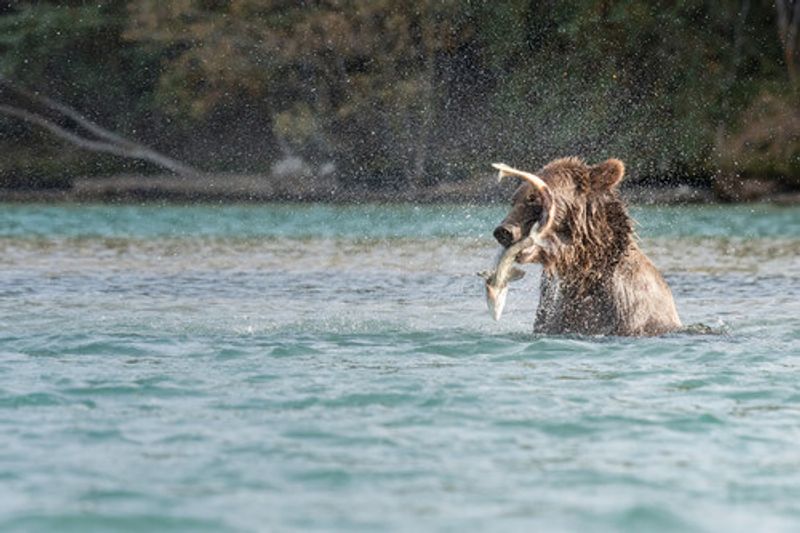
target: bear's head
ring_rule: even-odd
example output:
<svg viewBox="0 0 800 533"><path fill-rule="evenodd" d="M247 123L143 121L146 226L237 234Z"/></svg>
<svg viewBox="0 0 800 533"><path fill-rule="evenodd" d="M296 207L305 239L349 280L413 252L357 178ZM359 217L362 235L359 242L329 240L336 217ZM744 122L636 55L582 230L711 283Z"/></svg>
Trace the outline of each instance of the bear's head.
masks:
<svg viewBox="0 0 800 533"><path fill-rule="evenodd" d="M616 264L629 247L633 237L632 223L618 194L617 187L624 175L624 164L619 159L609 159L592 167L575 156L552 161L535 174L517 170L502 164L494 165L500 172L500 177L515 176L524 179L513 195L511 211L494 231L495 239L506 248L530 234L534 236L534 244L520 252L515 260L520 263L541 263L547 270L566 276L600 277Z"/></svg>

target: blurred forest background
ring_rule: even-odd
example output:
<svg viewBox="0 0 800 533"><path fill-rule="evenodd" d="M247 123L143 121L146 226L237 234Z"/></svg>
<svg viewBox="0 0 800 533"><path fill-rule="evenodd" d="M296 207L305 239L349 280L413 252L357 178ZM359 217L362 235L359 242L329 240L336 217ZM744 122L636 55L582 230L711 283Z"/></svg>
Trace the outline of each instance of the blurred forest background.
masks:
<svg viewBox="0 0 800 533"><path fill-rule="evenodd" d="M74 148L22 113L33 113L68 132L80 130L80 121L43 106L37 94L74 110L93 123L164 153L205 175L247 174L313 188L416 191L444 185L456 188L486 177L494 160L534 169L556 156L579 155L591 161L613 156L627 161L630 180L646 183L734 183L749 178L768 188L800 188L800 0L590 0L571 2L551 0L456 1L446 0L176 0L47 1L0 1L0 187L8 189L66 189L77 177L164 174L165 168L145 161ZM81 134L98 142L96 131Z"/></svg>

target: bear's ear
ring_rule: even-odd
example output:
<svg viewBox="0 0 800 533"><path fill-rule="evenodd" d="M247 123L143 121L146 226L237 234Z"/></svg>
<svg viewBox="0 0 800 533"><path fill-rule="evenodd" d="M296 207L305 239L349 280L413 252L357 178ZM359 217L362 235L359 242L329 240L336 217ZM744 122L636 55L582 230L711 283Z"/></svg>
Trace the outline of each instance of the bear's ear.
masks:
<svg viewBox="0 0 800 533"><path fill-rule="evenodd" d="M609 159L604 162L590 167L590 173L591 187L593 191L600 193L610 190L618 184L623 179L625 168L623 162L617 159Z"/></svg>

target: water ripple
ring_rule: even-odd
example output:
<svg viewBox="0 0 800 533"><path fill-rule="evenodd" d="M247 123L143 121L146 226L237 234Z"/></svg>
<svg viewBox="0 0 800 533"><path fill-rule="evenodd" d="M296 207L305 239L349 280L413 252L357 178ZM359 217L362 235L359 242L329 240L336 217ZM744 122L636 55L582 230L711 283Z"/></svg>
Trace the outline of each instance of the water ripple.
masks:
<svg viewBox="0 0 800 533"><path fill-rule="evenodd" d="M800 365L800 211L756 207L758 217L743 207L638 210L646 249L672 285L684 323L709 325L652 339L532 335L538 271L534 266L510 294L507 314L499 324L489 318L475 271L485 268L496 251L486 230L502 211L494 208L354 208L306 207L178 208L13 206L0 215L0 531L319 531L346 530L795 531L800 523L800 463L796 452ZM450 220L466 210L475 215L464 224Z"/></svg>

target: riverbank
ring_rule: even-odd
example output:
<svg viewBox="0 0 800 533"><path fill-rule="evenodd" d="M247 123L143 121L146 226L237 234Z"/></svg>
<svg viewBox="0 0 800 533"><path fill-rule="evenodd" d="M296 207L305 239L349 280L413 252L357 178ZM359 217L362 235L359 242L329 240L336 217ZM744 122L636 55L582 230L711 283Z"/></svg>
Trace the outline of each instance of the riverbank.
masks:
<svg viewBox="0 0 800 533"><path fill-rule="evenodd" d="M168 175L151 176L123 175L100 178L75 178L68 189L0 189L0 201L25 203L34 202L165 203L258 203L288 201L300 202L349 203L461 203L490 204L507 202L514 187L512 182L497 184L491 175L464 181L447 183L421 188L391 189L373 189L363 186L343 185L331 179L322 181L302 179L277 180L261 175L235 175L216 174L191 178ZM664 204L668 205L743 202L766 202L780 204L800 204L800 191L783 190L774 181L752 180L725 180L708 186L623 184L622 193L627 201L634 204Z"/></svg>

